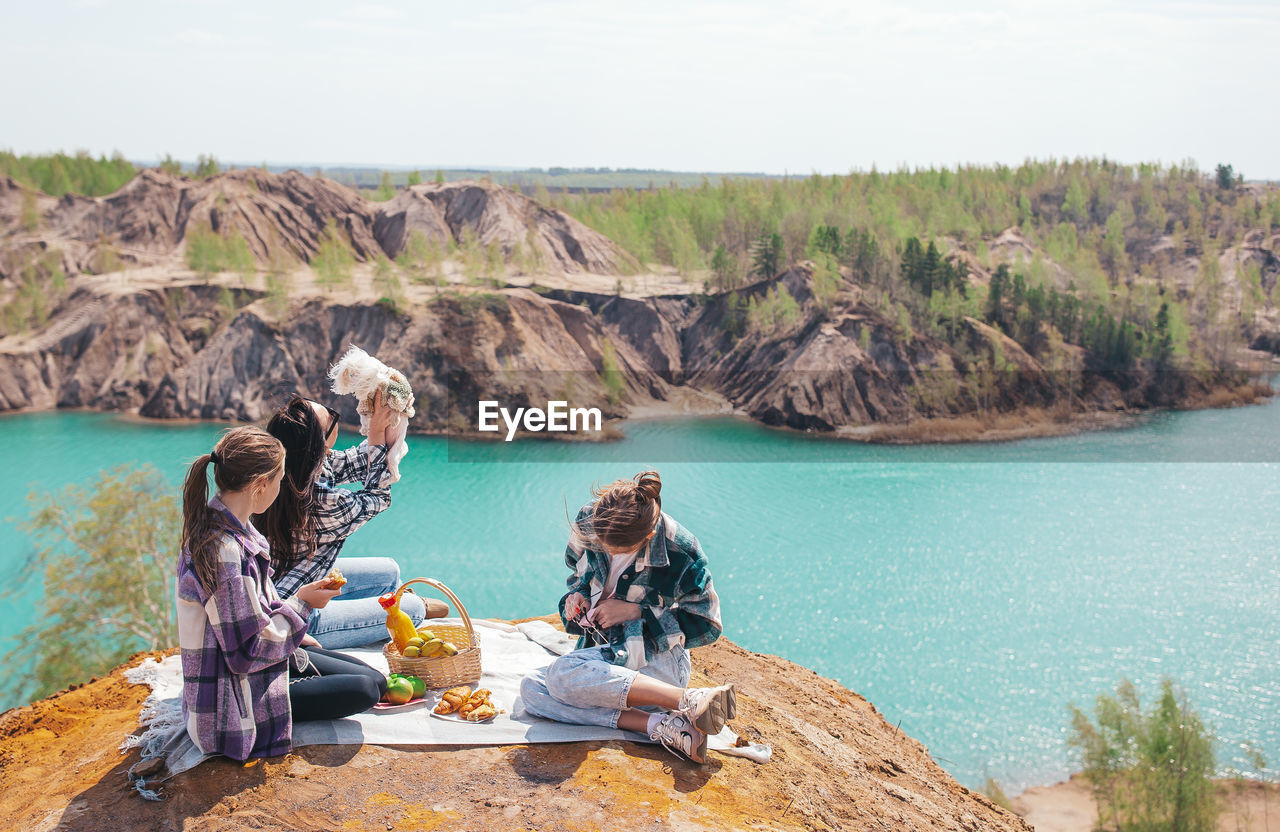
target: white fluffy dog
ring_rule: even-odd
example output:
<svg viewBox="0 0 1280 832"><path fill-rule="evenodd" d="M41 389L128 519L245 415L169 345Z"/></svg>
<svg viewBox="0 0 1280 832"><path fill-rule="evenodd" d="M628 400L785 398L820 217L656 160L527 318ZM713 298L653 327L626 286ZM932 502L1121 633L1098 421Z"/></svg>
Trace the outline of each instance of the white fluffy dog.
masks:
<svg viewBox="0 0 1280 832"><path fill-rule="evenodd" d="M407 453L408 447L405 438L409 419L415 415L413 390L404 374L386 365L360 348L353 345L329 370L333 392L341 395L350 394L356 396L358 403L357 410L361 420L360 434L367 436L375 396L380 392L383 400L395 413L387 433L389 475L383 481L384 486L400 480L399 463Z"/></svg>

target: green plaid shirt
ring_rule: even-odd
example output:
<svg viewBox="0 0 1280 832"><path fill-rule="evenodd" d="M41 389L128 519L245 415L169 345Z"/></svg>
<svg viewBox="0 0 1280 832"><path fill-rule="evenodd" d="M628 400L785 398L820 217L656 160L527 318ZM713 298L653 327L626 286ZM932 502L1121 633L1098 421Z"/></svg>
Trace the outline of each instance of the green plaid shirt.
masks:
<svg viewBox="0 0 1280 832"><path fill-rule="evenodd" d="M640 605L641 617L604 630L609 650L604 651L613 663L635 669L645 666L655 655L678 646L692 648L713 643L721 634L720 606L705 556L695 536L663 512L648 547L619 576L613 597ZM594 503L580 509L574 525L583 532L572 534L565 552L566 564L574 573L567 579L568 590L558 606L567 633L580 635L578 649L594 646L599 641L565 617L565 603L570 594L578 591L594 605L598 603L610 571L610 555L589 547Z"/></svg>

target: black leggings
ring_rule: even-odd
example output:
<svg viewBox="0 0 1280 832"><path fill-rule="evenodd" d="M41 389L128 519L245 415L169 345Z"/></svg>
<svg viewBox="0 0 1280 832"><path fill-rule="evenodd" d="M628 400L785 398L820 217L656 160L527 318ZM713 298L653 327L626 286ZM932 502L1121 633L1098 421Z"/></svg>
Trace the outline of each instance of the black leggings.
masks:
<svg viewBox="0 0 1280 832"><path fill-rule="evenodd" d="M305 648L312 666L299 675L290 661L290 677L289 692L294 722L343 718L367 710L378 702L387 689L387 678L379 671L358 660L342 654L314 647Z"/></svg>

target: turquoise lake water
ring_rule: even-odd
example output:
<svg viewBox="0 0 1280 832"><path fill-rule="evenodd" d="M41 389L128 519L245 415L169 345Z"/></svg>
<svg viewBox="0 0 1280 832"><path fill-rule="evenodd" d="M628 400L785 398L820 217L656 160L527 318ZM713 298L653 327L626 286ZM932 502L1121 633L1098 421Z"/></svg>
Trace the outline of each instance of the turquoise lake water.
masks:
<svg viewBox="0 0 1280 832"><path fill-rule="evenodd" d="M590 484L633 474L652 461L663 475L664 508L698 536L710 560L729 638L751 650L783 656L845 683L918 740L963 783L976 788L990 775L1012 789L1055 781L1075 768L1065 746L1068 701L1086 704L1127 675L1150 697L1164 675L1179 681L1220 739L1219 762L1243 764L1238 743L1257 741L1274 768L1280 763L1280 443L1280 403L1248 408L1156 415L1127 430L995 445L893 448L824 441L731 419L636 422L626 425L627 440L603 445L537 442L463 444L430 437L413 438L391 509L352 536L343 554L394 554L406 576L435 576L451 586L478 617L521 617L552 612L564 582L565 503L571 511L588 499ZM47 413L0 418L0 457L7 472L0 495L0 568L20 570L30 546L11 521L25 516L24 495L86 481L104 467L150 461L177 485L190 459L211 447L223 425L140 422L101 414ZM37 610L37 597L0 600L0 651Z"/></svg>

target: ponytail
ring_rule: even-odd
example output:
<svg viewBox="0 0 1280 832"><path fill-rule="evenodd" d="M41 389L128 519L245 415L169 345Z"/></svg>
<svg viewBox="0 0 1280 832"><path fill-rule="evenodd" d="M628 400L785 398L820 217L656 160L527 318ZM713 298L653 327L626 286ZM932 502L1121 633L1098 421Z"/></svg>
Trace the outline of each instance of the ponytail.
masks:
<svg viewBox="0 0 1280 832"><path fill-rule="evenodd" d="M209 507L208 470L212 462L215 486L222 492L234 492L248 487L259 478L274 475L284 464L284 451L279 441L259 428L241 427L226 431L211 453L201 455L190 466L183 486L183 518L182 549L190 555L197 578L206 592L212 593L216 582L217 558L214 544L219 533L227 527L219 512Z"/></svg>
<svg viewBox="0 0 1280 832"><path fill-rule="evenodd" d="M279 496L271 506L253 521L269 542L273 568L276 575L284 575L298 563L314 554L317 544L315 521L315 483L326 459L325 430L310 402L295 393L284 406L268 422L266 430L283 444L285 451L285 476Z"/></svg>
<svg viewBox="0 0 1280 832"><path fill-rule="evenodd" d="M578 534L602 546L614 549L630 549L639 545L653 533L661 516L661 481L658 472L650 470L637 474L630 480L618 480L606 486L592 488L596 501L588 528L574 528Z"/></svg>
<svg viewBox="0 0 1280 832"><path fill-rule="evenodd" d="M218 514L208 506L209 497L208 493L207 470L213 459L213 454L203 454L190 467L183 487L183 527L182 548L191 553L194 570L201 585L211 594L213 588L215 567L211 559L204 555L215 533L220 527Z"/></svg>

